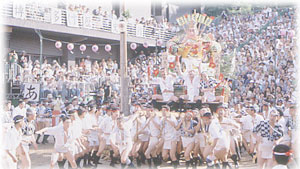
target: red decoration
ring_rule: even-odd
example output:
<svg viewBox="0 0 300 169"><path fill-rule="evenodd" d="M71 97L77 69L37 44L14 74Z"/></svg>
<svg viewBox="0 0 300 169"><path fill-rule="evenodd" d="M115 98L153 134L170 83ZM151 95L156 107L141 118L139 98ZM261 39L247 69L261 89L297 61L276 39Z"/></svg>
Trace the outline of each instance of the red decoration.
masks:
<svg viewBox="0 0 300 169"><path fill-rule="evenodd" d="M155 78L159 73L159 72L156 68L154 71L154 73L153 71Z"/></svg>
<svg viewBox="0 0 300 169"><path fill-rule="evenodd" d="M169 67L170 69L174 69L175 68L175 64L176 63L173 62L169 63Z"/></svg>
<svg viewBox="0 0 300 169"><path fill-rule="evenodd" d="M179 56L177 54L176 56L176 62L180 61L179 60Z"/></svg>
<svg viewBox="0 0 300 169"><path fill-rule="evenodd" d="M199 46L196 44L195 43L192 47L192 49L197 49Z"/></svg>
<svg viewBox="0 0 300 169"><path fill-rule="evenodd" d="M224 95L225 89L223 87L221 94L223 97Z"/></svg>
<svg viewBox="0 0 300 169"><path fill-rule="evenodd" d="M216 66L214 62L213 57L210 57L209 66L209 67L213 68L217 67Z"/></svg>
<svg viewBox="0 0 300 169"><path fill-rule="evenodd" d="M224 79L224 75L221 73L220 72L219 79L221 81L225 80Z"/></svg>
<svg viewBox="0 0 300 169"><path fill-rule="evenodd" d="M208 51L209 50L211 45L210 42L202 42L203 48L203 49Z"/></svg>
<svg viewBox="0 0 300 169"><path fill-rule="evenodd" d="M213 20L216 18L213 16L209 17Z"/></svg>

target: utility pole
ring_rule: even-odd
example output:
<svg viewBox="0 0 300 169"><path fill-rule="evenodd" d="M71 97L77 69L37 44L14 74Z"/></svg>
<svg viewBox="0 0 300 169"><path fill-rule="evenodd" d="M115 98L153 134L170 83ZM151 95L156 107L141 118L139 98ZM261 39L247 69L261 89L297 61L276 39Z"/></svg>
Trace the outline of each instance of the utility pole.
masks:
<svg viewBox="0 0 300 169"><path fill-rule="evenodd" d="M41 30L36 30L35 28L35 31L38 35L40 39L40 64L44 63L43 62L43 37L40 31Z"/></svg>
<svg viewBox="0 0 300 169"><path fill-rule="evenodd" d="M129 107L129 79L127 73L127 31L126 24L127 26L126 18L123 16L121 15L125 13L125 0L122 1L122 3L120 19L119 27L120 33L120 60L121 86L121 112L123 112L125 116L128 116L130 114Z"/></svg>

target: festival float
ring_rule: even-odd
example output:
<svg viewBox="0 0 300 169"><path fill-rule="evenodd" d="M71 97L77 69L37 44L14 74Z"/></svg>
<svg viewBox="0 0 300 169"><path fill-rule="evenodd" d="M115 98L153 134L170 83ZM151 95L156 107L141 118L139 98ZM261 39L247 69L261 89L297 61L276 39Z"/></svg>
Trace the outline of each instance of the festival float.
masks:
<svg viewBox="0 0 300 169"><path fill-rule="evenodd" d="M227 85L224 79L223 75L220 71L221 57L222 48L220 44L215 39L213 33L204 33L207 27L209 27L215 18L212 16L207 16L206 14L195 13L191 14L187 14L176 19L177 23L184 29L184 32L179 33L166 43L167 50L162 54L163 58L163 65L167 65L170 71L174 71L176 64L181 63L182 72L188 71L194 69L196 72L201 71L201 73L206 73L209 77L217 79L219 83L215 88L216 95L221 95L225 96L225 103L228 99L228 95L229 93ZM180 87L175 87L175 95L180 95L186 93L186 88L182 86ZM157 71L155 75L157 76Z"/></svg>

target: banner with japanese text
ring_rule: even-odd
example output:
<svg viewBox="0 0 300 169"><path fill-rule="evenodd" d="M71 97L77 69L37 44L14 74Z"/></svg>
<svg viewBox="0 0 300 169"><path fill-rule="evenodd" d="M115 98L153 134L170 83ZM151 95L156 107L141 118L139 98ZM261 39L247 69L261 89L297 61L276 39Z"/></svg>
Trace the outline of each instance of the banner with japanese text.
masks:
<svg viewBox="0 0 300 169"><path fill-rule="evenodd" d="M78 19L78 13L74 11L67 11L67 26L73 27L77 27L79 26Z"/></svg>
<svg viewBox="0 0 300 169"><path fill-rule="evenodd" d="M24 2L20 1L14 1L13 4L13 16L14 18L25 19L26 17L26 13L25 9L26 5Z"/></svg>
<svg viewBox="0 0 300 169"><path fill-rule="evenodd" d="M31 101L39 101L40 93L40 84L24 83L23 97L26 98L30 99L28 100Z"/></svg>
<svg viewBox="0 0 300 169"><path fill-rule="evenodd" d="M83 27L86 28L92 28L92 20L93 16L91 15L86 14L84 15L83 16Z"/></svg>
<svg viewBox="0 0 300 169"><path fill-rule="evenodd" d="M143 26L145 25L141 24L137 24L136 27L136 36L139 37L143 37Z"/></svg>
<svg viewBox="0 0 300 169"><path fill-rule="evenodd" d="M62 24L62 13L60 9L55 8L51 8L51 23L54 24Z"/></svg>

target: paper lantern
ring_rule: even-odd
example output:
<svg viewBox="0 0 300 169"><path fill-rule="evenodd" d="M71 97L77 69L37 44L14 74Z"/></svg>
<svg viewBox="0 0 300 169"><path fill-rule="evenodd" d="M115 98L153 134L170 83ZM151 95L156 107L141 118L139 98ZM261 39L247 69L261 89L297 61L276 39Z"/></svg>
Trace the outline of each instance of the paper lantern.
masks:
<svg viewBox="0 0 300 169"><path fill-rule="evenodd" d="M55 46L58 50L59 49L62 47L62 42L60 41L56 41Z"/></svg>
<svg viewBox="0 0 300 169"><path fill-rule="evenodd" d="M131 49L134 50L137 48L137 44L135 43L131 43L130 46Z"/></svg>
<svg viewBox="0 0 300 169"><path fill-rule="evenodd" d="M144 42L143 45L145 48L148 48L148 43L146 42Z"/></svg>
<svg viewBox="0 0 300 169"><path fill-rule="evenodd" d="M99 49L98 45L94 44L92 47L92 51L96 53Z"/></svg>
<svg viewBox="0 0 300 169"><path fill-rule="evenodd" d="M163 41L160 39L158 39L157 42L157 46L162 46L163 45Z"/></svg>
<svg viewBox="0 0 300 169"><path fill-rule="evenodd" d="M84 52L86 49L86 45L85 44L81 44L79 49L80 49L81 52Z"/></svg>
<svg viewBox="0 0 300 169"><path fill-rule="evenodd" d="M107 44L106 46L105 44L105 50L106 52L110 52L111 50L111 45Z"/></svg>
<svg viewBox="0 0 300 169"><path fill-rule="evenodd" d="M67 48L70 52L71 53L73 54L73 51L72 51L74 48L74 44L72 43L68 43Z"/></svg>
<svg viewBox="0 0 300 169"><path fill-rule="evenodd" d="M74 44L72 43L68 43L67 48L69 51L73 50L74 48Z"/></svg>

